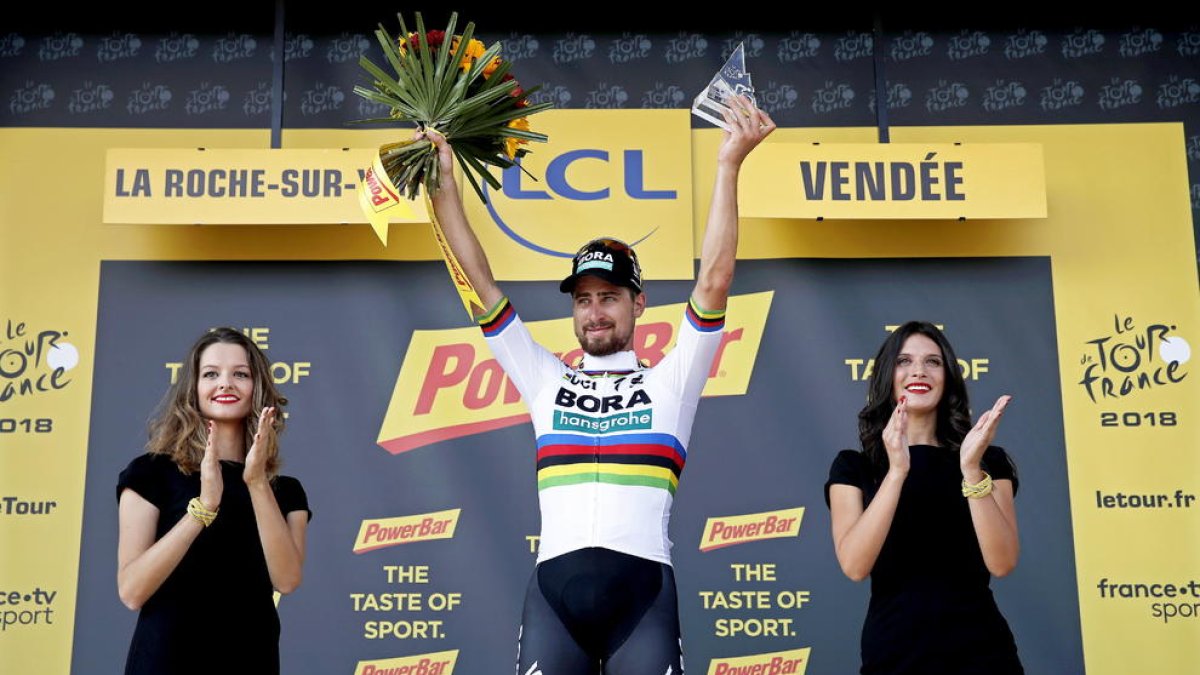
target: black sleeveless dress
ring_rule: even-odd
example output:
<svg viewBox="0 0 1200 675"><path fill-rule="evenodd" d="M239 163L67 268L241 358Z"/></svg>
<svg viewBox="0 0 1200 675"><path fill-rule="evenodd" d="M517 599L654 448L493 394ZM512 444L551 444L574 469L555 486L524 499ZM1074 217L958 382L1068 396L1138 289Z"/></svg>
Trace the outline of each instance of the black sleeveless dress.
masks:
<svg viewBox="0 0 1200 675"><path fill-rule="evenodd" d="M1018 675L1023 673L1013 637L990 592L990 578L972 524L967 500L961 494L962 477L957 452L942 447L910 446L911 468L903 486L893 522L871 575L871 599L861 638L862 668L863 675L933 674ZM863 490L865 508L878 491L879 479L866 456L858 451L844 450L835 457L824 491L828 504L830 484L848 484ZM1012 464L1002 448L992 446L986 450L981 464L993 479L1013 480L1014 494L1017 486Z"/></svg>

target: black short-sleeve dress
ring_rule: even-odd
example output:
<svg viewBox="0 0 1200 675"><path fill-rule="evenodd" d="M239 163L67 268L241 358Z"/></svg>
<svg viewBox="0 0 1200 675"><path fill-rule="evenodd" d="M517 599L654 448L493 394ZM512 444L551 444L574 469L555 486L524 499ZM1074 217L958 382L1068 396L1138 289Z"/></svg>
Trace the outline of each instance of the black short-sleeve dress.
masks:
<svg viewBox="0 0 1200 675"><path fill-rule="evenodd" d="M887 538L871 572L871 598L861 637L862 674L932 674L1012 675L1023 673L1011 631L996 605L989 586L991 576L983 560L967 502L961 492L962 475L957 451L939 447L910 445L911 464ZM862 489L865 508L875 496L881 479L863 453L846 449L835 457L824 492L828 505L830 484L846 484ZM1015 494L1017 483L1013 464L1002 448L991 446L985 451L981 464L994 480L1012 480Z"/></svg>
<svg viewBox="0 0 1200 675"><path fill-rule="evenodd" d="M141 608L127 658L125 674L279 673L278 639L280 627L267 568L248 489L242 477L244 464L222 460L223 493L217 519L197 537L177 567ZM145 453L131 461L119 475L116 498L129 488L159 509L156 542L186 516L188 502L200 492L199 471L185 476L168 456ZM282 515L305 510L312 519L305 492L298 479L280 475L271 484Z"/></svg>

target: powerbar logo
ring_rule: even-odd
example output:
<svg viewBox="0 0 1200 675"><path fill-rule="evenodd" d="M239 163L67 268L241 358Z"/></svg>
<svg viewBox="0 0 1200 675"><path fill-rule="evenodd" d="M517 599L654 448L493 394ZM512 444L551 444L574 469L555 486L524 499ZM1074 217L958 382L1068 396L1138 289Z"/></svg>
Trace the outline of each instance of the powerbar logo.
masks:
<svg viewBox="0 0 1200 675"><path fill-rule="evenodd" d="M413 542L453 538L461 509L452 509L433 513L382 519L363 520L352 552L358 554L391 546Z"/></svg>
<svg viewBox="0 0 1200 675"><path fill-rule="evenodd" d="M365 183L371 206L378 212L400 201L398 196L390 189L385 185L376 173L376 171L373 167L368 169L363 179Z"/></svg>
<svg viewBox="0 0 1200 675"><path fill-rule="evenodd" d="M457 658L458 650L452 650L443 652L423 654L383 660L359 661L356 667L355 675L450 675L453 671Z"/></svg>
<svg viewBox="0 0 1200 675"><path fill-rule="evenodd" d="M646 430L651 428L652 422L652 410L636 411L630 411L609 416L596 418L561 410L557 410L554 418L553 429L558 430L580 431L587 433L605 433L612 431Z"/></svg>
<svg viewBox="0 0 1200 675"><path fill-rule="evenodd" d="M413 332L377 442L393 455L442 441L529 422L529 413L514 385L491 354L478 327ZM709 373L704 396L742 395L746 393L772 300L773 291L730 297L722 340ZM634 331L634 347L640 359L653 367L672 348L685 307L683 303L648 308ZM582 355L569 318L525 324L535 340L560 356L565 363L573 363ZM623 421L640 424L639 415ZM620 422L608 417L609 428Z"/></svg>
<svg viewBox="0 0 1200 675"><path fill-rule="evenodd" d="M805 673L811 647L793 650L740 657L713 659L710 663L707 675L801 675Z"/></svg>
<svg viewBox="0 0 1200 675"><path fill-rule="evenodd" d="M705 551L737 544L776 538L797 537L804 511L804 507L791 509L735 516L709 518L706 523L699 549Z"/></svg>

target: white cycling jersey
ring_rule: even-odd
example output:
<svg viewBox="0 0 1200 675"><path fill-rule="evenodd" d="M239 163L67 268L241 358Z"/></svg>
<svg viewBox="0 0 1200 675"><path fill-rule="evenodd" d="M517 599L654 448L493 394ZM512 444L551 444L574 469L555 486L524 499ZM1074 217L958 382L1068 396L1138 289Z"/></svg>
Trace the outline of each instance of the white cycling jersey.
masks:
<svg viewBox="0 0 1200 675"><path fill-rule="evenodd" d="M670 565L668 528L671 504L685 460L696 408L721 340L725 312L705 312L689 301L674 348L652 367L642 367L632 350L598 358L585 354L579 369L568 367L552 353L534 341L506 297L480 320L487 344L529 407L537 443L537 475L541 521L538 563L585 547L602 547Z"/></svg>

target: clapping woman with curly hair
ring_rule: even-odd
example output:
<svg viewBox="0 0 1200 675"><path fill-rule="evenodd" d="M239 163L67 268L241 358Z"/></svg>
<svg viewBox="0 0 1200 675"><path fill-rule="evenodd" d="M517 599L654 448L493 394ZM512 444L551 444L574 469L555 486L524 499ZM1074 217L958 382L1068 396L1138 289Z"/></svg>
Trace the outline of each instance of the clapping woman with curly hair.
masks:
<svg viewBox="0 0 1200 675"><path fill-rule="evenodd" d="M837 559L844 573L856 582L871 576L871 597L861 639L863 674L961 674L1014 675L1023 673L1012 634L994 600L989 585L991 576L1004 576L1016 567L1019 549L1014 499L1018 484L1015 466L1004 449L990 445L1010 397L1003 396L973 424L965 384L951 345L936 325L912 321L897 328L880 348L869 383L867 404L858 414L861 450L843 450L834 460L826 487Z"/></svg>
<svg viewBox="0 0 1200 675"><path fill-rule="evenodd" d="M277 437L285 425L280 409L287 403L272 383L268 361L256 345L237 330L219 327L196 340L151 425L147 452L132 460L119 477L117 487L119 507L118 590L123 604L140 613L126 662L126 674L279 673L279 626L273 591L292 593L301 582L307 523L311 517L305 493L298 480L278 474L280 463Z"/></svg>

